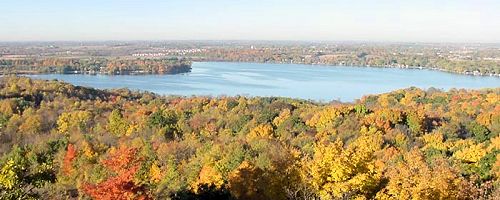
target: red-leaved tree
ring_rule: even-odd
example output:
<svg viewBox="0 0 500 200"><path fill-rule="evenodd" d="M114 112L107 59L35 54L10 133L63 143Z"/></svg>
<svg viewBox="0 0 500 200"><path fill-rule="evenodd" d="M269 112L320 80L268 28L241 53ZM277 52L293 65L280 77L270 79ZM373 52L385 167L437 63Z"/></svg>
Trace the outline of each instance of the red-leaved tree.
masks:
<svg viewBox="0 0 500 200"><path fill-rule="evenodd" d="M81 187L83 191L94 199L111 200L145 199L150 199L144 187L137 185L134 181L134 175L140 167L141 159L137 157L137 149L128 147L122 145L117 149L109 154L111 155L107 159L102 161L103 165L118 175L111 177L104 181L95 185L89 184L85 184Z"/></svg>
<svg viewBox="0 0 500 200"><path fill-rule="evenodd" d="M73 170L72 163L76 156L76 150L73 144L68 144L67 149L67 151L64 158L63 163L63 169L62 169L64 174L67 175L71 174L71 173Z"/></svg>

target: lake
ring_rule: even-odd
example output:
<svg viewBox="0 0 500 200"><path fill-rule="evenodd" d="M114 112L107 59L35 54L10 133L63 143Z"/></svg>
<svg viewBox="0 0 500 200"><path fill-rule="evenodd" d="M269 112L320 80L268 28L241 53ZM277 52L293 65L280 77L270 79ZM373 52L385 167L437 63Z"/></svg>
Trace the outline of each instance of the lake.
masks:
<svg viewBox="0 0 500 200"><path fill-rule="evenodd" d="M42 79L58 79L75 85L86 86L103 89L118 88L128 88L134 90L143 90L165 95L181 95L185 96L198 95L206 95L217 96L221 95L274 96L288 97L324 101L338 100L345 101L352 101L368 94L377 94L414 86L425 89L432 87L447 90L451 88L489 88L500 87L500 77L485 77L454 74L430 70L362 67L328 66L289 64L232 63L220 62L197 62L192 64L192 72L187 74L167 75L121 75L117 76L99 75L77 75L57 74L31 75L30 77Z"/></svg>

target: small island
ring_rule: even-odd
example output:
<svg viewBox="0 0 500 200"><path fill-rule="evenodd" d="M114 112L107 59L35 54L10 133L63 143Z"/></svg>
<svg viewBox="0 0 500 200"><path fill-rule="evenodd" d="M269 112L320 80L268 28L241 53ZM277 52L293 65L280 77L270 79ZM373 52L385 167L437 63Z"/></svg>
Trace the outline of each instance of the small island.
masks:
<svg viewBox="0 0 500 200"><path fill-rule="evenodd" d="M0 59L0 71L3 75L10 74L87 74L94 75L98 74L115 75L130 75L153 74L174 74L187 73L191 71L191 62L185 59L171 58L159 58L155 59L139 58L109 58L101 57L79 58L64 58L51 57L47 58L32 58L10 59Z"/></svg>

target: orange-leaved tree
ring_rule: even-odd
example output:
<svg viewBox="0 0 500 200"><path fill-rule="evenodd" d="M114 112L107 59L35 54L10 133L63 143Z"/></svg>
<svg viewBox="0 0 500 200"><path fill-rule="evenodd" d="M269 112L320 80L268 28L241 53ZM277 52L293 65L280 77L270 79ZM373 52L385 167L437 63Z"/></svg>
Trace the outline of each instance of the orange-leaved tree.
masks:
<svg viewBox="0 0 500 200"><path fill-rule="evenodd" d="M73 166L73 161L76 157L77 154L76 149L73 144L68 144L67 149L63 162L63 167L62 169L65 175L68 175L72 173L73 169L72 164Z"/></svg>
<svg viewBox="0 0 500 200"><path fill-rule="evenodd" d="M122 144L119 148L111 150L108 158L102 161L102 164L117 175L110 177L104 181L95 185L91 184L84 184L82 188L85 193L95 199L123 200L132 199L150 199L145 188L134 181L134 177L140 166L141 160L137 155L138 150L136 148L128 147Z"/></svg>

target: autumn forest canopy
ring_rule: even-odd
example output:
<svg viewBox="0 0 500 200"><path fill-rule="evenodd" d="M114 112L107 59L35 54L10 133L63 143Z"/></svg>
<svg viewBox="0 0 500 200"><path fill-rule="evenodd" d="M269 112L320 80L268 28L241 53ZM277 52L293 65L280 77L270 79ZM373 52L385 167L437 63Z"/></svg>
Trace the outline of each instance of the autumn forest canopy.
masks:
<svg viewBox="0 0 500 200"><path fill-rule="evenodd" d="M315 199L492 199L500 197L499 179L500 173L500 89L438 91L410 88L373 96L367 96L352 104L334 103L325 104L287 98L235 97L196 97L184 98L135 92L126 89L105 91L71 85L57 81L32 80L28 78L4 77L0 82L0 199L64 199L71 198L94 199Z"/></svg>

